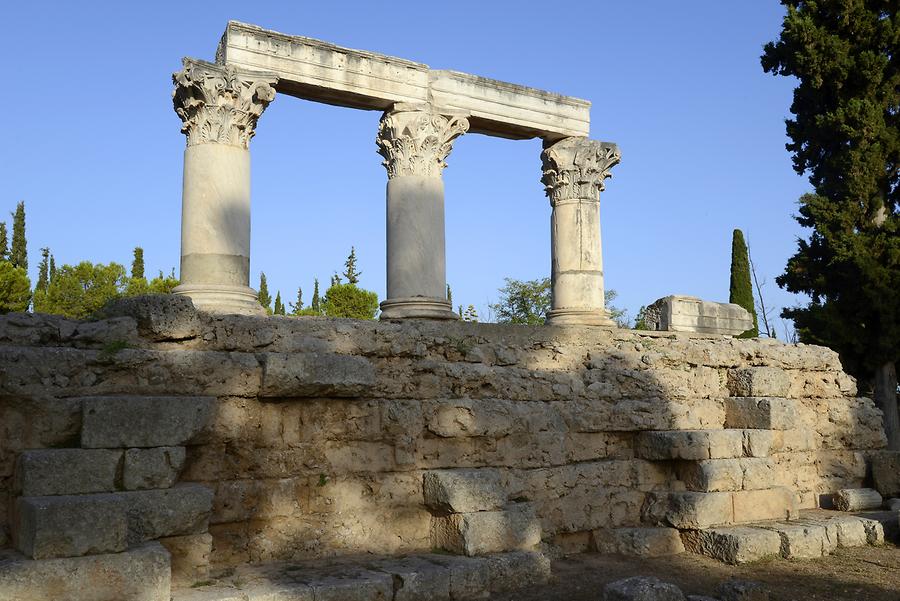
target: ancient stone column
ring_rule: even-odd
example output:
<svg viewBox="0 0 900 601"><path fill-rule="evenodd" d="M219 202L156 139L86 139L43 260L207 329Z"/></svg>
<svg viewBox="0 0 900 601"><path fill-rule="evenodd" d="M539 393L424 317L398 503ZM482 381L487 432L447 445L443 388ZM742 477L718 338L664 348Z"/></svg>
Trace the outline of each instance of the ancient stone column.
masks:
<svg viewBox="0 0 900 601"><path fill-rule="evenodd" d="M621 161L617 145L572 136L545 147L542 153L543 173L541 180L552 205L551 226L551 270L552 300L547 322L551 324L614 325L605 309L600 224L599 198L610 169Z"/></svg>
<svg viewBox="0 0 900 601"><path fill-rule="evenodd" d="M249 143L254 134L257 121L275 95L274 84L278 78L269 74L239 71L234 68L191 59L183 59L183 70L172 75L176 88L173 94L174 109L183 121L182 131L188 137L184 157L180 284L173 292L189 296L196 307L205 311L220 313L260 314L264 312L249 284L250 270L250 164Z"/></svg>
<svg viewBox="0 0 900 601"><path fill-rule="evenodd" d="M409 318L458 319L446 295L445 234L443 169L454 139L468 131L468 121L463 113L436 110L425 105L397 103L382 116L376 141L388 174L387 193L387 299L381 303L381 319Z"/></svg>

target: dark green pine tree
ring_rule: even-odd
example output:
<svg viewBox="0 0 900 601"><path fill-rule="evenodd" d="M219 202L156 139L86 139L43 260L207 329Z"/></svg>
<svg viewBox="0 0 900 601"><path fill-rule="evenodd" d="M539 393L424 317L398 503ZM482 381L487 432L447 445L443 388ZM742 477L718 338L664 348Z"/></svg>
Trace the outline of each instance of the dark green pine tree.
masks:
<svg viewBox="0 0 900 601"><path fill-rule="evenodd" d="M53 282L55 278L56 274L56 269L55 258L51 253L49 260L49 273L48 282Z"/></svg>
<svg viewBox="0 0 900 601"><path fill-rule="evenodd" d="M451 287L448 283L446 287L446 292L447 300L450 304L452 309L453 300Z"/></svg>
<svg viewBox="0 0 900 601"><path fill-rule="evenodd" d="M359 278L362 274L356 269L357 259L355 253L355 247L351 246L351 252L345 263L345 268L344 276L347 280L349 284L355 285L359 283Z"/></svg>
<svg viewBox="0 0 900 601"><path fill-rule="evenodd" d="M748 250L741 230L735 229L733 233L730 278L730 287L729 302L739 305L748 311L753 319L753 327L737 336L741 338L752 338L758 336L758 325L751 280Z"/></svg>
<svg viewBox="0 0 900 601"><path fill-rule="evenodd" d="M49 248L45 247L41 249L42 258L39 267L39 271L38 280L35 288L35 292L46 292L49 285L50 277L49 278L50 268L49 263L50 255Z"/></svg>
<svg viewBox="0 0 900 601"><path fill-rule="evenodd" d="M27 246L25 230L25 206L24 201L20 201L13 216L13 224L12 243L9 255L9 260L13 266L22 268L27 271L28 267L27 250Z"/></svg>
<svg viewBox="0 0 900 601"><path fill-rule="evenodd" d="M296 302L291 304L291 310L293 315L298 315L303 309L302 287L298 287L297 294Z"/></svg>
<svg viewBox="0 0 900 601"><path fill-rule="evenodd" d="M144 258L144 252L142 247L135 247L133 251L133 260L131 270L131 279L145 279Z"/></svg>
<svg viewBox="0 0 900 601"><path fill-rule="evenodd" d="M269 293L267 283L265 272L261 272L260 277L260 282L258 292L258 301L265 309L268 314L272 314L272 299Z"/></svg>
<svg viewBox="0 0 900 601"><path fill-rule="evenodd" d="M316 278L314 281L314 289L311 302L311 309L317 314L321 314L322 310L318 279Z"/></svg>
<svg viewBox="0 0 900 601"><path fill-rule="evenodd" d="M802 239L777 283L791 292L805 294L812 300L805 306L784 309L782 317L793 319L801 341L827 345L839 352L843 366L857 377L861 394L874 393L874 401L881 410L889 448L900 451L900 418L897 401L897 365L900 355L900 166L900 4L887 0L823 0L819 1L781 0L788 8L779 38L765 46L761 67L767 72L788 77L797 83L790 110L794 117L786 122L795 171L808 175L815 193L802 196L797 222L811 230L809 239Z"/></svg>
<svg viewBox="0 0 900 601"><path fill-rule="evenodd" d="M285 315L285 308L280 295L280 291L277 291L274 303L274 307L273 314L276 315Z"/></svg>
<svg viewBox="0 0 900 601"><path fill-rule="evenodd" d="M0 260L7 260L9 252L8 243L8 238L7 227L6 222L0 222Z"/></svg>

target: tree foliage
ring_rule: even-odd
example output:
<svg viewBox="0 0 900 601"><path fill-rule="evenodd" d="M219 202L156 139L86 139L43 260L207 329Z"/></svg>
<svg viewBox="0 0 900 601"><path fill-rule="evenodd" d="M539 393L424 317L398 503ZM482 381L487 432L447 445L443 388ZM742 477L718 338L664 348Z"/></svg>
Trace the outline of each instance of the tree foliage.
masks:
<svg viewBox="0 0 900 601"><path fill-rule="evenodd" d="M75 266L67 265L58 268L45 293L35 297L34 312L59 314L72 318L83 318L88 317L112 299L124 294L128 283L125 267L118 263L102 264L94 264L84 261Z"/></svg>
<svg viewBox="0 0 900 601"><path fill-rule="evenodd" d="M751 279L749 256L743 233L740 229L735 229L733 232L730 277L729 302L741 306L749 312L753 319L753 327L739 335L738 338L752 338L758 336L758 325Z"/></svg>
<svg viewBox="0 0 900 601"><path fill-rule="evenodd" d="M24 269L13 265L10 261L0 260L0 314L11 312L23 312L27 310L31 301L31 283Z"/></svg>
<svg viewBox="0 0 900 601"><path fill-rule="evenodd" d="M265 273L261 271L260 276L260 282L257 297L259 302L264 308L266 312L270 315L272 314L272 298L268 290L267 281Z"/></svg>
<svg viewBox="0 0 900 601"><path fill-rule="evenodd" d="M802 196L797 221L811 231L809 239L799 241L797 252L789 260L785 272L775 280L788 291L810 295L810 303L783 311L782 316L793 319L802 341L826 344L839 352L846 367L863 382L871 382L876 374L894 374L876 379L875 399L884 412L890 445L900 449L900 432L890 433L898 424L896 397L896 363L900 358L900 231L900 21L897 2L889 0L781 0L788 10L779 39L766 45L762 59L764 71L797 79L787 131L796 172L807 173L816 193Z"/></svg>
<svg viewBox="0 0 900 601"><path fill-rule="evenodd" d="M0 222L0 260L8 260L9 249L8 246L8 235L7 226L6 222Z"/></svg>
<svg viewBox="0 0 900 601"><path fill-rule="evenodd" d="M131 279L145 279L144 256L144 252L142 247L135 247L133 251L133 258L131 270Z"/></svg>
<svg viewBox="0 0 900 601"><path fill-rule="evenodd" d="M26 232L26 222L24 201L20 201L13 216L13 225L12 242L9 254L9 261L15 267L20 267L27 271L28 267Z"/></svg>
<svg viewBox="0 0 900 601"><path fill-rule="evenodd" d="M511 278L504 278L505 284L499 291L500 297L498 302L490 305L496 316L497 322L525 325L538 325L544 323L551 304L551 286L550 277L541 279L525 281L518 280Z"/></svg>
<svg viewBox="0 0 900 601"><path fill-rule="evenodd" d="M361 319L374 319L379 307L377 293L357 287L355 284L346 284L336 283L331 285L326 292L323 304L323 308L325 316Z"/></svg>
<svg viewBox="0 0 900 601"><path fill-rule="evenodd" d="M345 263L345 267L344 276L349 284L358 284L361 273L357 269L357 260L354 247L352 245L350 254Z"/></svg>
<svg viewBox="0 0 900 601"><path fill-rule="evenodd" d="M280 291L277 291L274 303L273 315L285 315L285 307L283 303L281 298Z"/></svg>
<svg viewBox="0 0 900 601"><path fill-rule="evenodd" d="M314 280L314 289L310 307L310 309L317 315L323 314L322 313L321 299L319 289L319 282L316 277Z"/></svg>
<svg viewBox="0 0 900 601"><path fill-rule="evenodd" d="M35 286L35 294L42 292L46 292L47 288L49 285L49 262L50 252L48 246L41 249L42 258L39 267L39 271L38 280Z"/></svg>

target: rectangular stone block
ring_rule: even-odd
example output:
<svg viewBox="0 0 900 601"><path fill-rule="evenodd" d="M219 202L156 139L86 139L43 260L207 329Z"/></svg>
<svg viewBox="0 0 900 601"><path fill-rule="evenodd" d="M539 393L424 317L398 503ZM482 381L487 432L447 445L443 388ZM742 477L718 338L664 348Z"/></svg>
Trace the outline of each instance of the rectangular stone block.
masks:
<svg viewBox="0 0 900 601"><path fill-rule="evenodd" d="M728 388L732 397L787 397L791 384L790 376L783 369L776 367L759 366L733 369L728 372Z"/></svg>
<svg viewBox="0 0 900 601"><path fill-rule="evenodd" d="M447 515L433 518L431 524L431 535L433 547L451 552L471 556L518 550L533 550L541 541L541 526L531 507L525 504L518 504L501 511L487 511Z"/></svg>
<svg viewBox="0 0 900 601"><path fill-rule="evenodd" d="M90 493L110 492L116 490L116 477L123 452L117 450L59 449L25 450L19 456L16 470L17 488L22 496L72 495Z"/></svg>
<svg viewBox="0 0 900 601"><path fill-rule="evenodd" d="M392 601L418 601L426 599L437 601L451 601L451 571L445 567L419 557L408 557L406 558L388 560L374 564L378 570L391 575L394 585Z"/></svg>
<svg viewBox="0 0 900 601"><path fill-rule="evenodd" d="M211 397L150 397L119 396L115 397L86 397L83 402L83 424L81 444L86 448L110 448L179 446L191 441L212 418L215 398Z"/></svg>
<svg viewBox="0 0 900 601"><path fill-rule="evenodd" d="M291 398L314 397L353 397L363 395L376 385L374 365L365 357L329 353L303 354L266 353L263 365L263 376L259 397Z"/></svg>
<svg viewBox="0 0 900 601"><path fill-rule="evenodd" d="M721 303L702 300L696 297L680 295L671 295L657 300L647 307L649 329L661 331L695 332L716 335L735 336L753 327L753 318L744 308L732 303Z"/></svg>
<svg viewBox="0 0 900 601"><path fill-rule="evenodd" d="M140 491L117 493L127 507L128 531L128 541L133 544L142 541L168 537L202 533L207 531L212 507L213 491L203 485L195 484L182 484L170 489Z"/></svg>
<svg viewBox="0 0 900 601"><path fill-rule="evenodd" d="M532 586L544 584L550 580L551 574L551 564L549 558L539 552L520 551L516 552L490 555L486 557L489 572L490 590L493 594L515 590L520 590Z"/></svg>
<svg viewBox="0 0 900 601"><path fill-rule="evenodd" d="M728 492L654 492L648 494L647 501L642 509L643 522L664 526L670 526L680 529L700 529L733 523L734 515L732 493Z"/></svg>
<svg viewBox="0 0 900 601"><path fill-rule="evenodd" d="M725 400L726 418L726 428L785 430L794 428L797 420L796 401L780 398L740 397L730 397Z"/></svg>
<svg viewBox="0 0 900 601"><path fill-rule="evenodd" d="M735 430L737 432L741 432L743 436L743 454L747 457L765 458L779 449L780 438L775 435L780 431L753 429Z"/></svg>
<svg viewBox="0 0 900 601"><path fill-rule="evenodd" d="M122 553L95 555L82 557L42 560L32 560L16 558L0 562L0 599L11 601L170 601L171 593L169 554L159 543L150 543Z"/></svg>
<svg viewBox="0 0 900 601"><path fill-rule="evenodd" d="M735 526L737 527L716 528L705 530L687 530L682 533L682 538L686 549L690 552L707 556L729 564L736 565L748 563L768 558L780 556L781 550L781 537L775 532L761 528Z"/></svg>
<svg viewBox="0 0 900 601"><path fill-rule="evenodd" d="M448 570L450 579L450 595L453 600L487 599L489 595L491 578L488 562L485 558L473 558L461 556L435 555L427 555L422 557Z"/></svg>
<svg viewBox="0 0 900 601"><path fill-rule="evenodd" d="M678 554L686 551L677 528L651 527L642 528L623 528L599 529L592 531L593 549L601 553L645 557L654 557Z"/></svg>
<svg viewBox="0 0 900 601"><path fill-rule="evenodd" d="M874 483L874 487L884 498L895 497L900 497L900 451L882 451L873 455L871 460L872 466L872 474Z"/></svg>
<svg viewBox="0 0 900 601"><path fill-rule="evenodd" d="M16 520L14 530L17 548L26 555L34 559L45 559L119 552L125 550L127 533L126 506L118 494L94 494L70 496L19 497L16 502Z"/></svg>
<svg viewBox="0 0 900 601"><path fill-rule="evenodd" d="M799 509L796 495L791 489L784 487L776 487L768 489L739 491L732 493L733 497L734 521L738 523L754 522L758 521L791 519L797 517Z"/></svg>
<svg viewBox="0 0 900 601"><path fill-rule="evenodd" d="M507 502L507 496L504 491L499 470L478 469L435 470L425 473L423 480L423 487L425 503L431 510L441 513L463 513L501 509Z"/></svg>
<svg viewBox="0 0 900 601"><path fill-rule="evenodd" d="M635 444L635 453L638 457L651 460L679 459L688 460L699 460L743 457L743 432L735 430L695 430L693 431L655 431L638 433Z"/></svg>
<svg viewBox="0 0 900 601"><path fill-rule="evenodd" d="M778 534L780 538L780 550L781 556L787 559L810 559L822 557L830 552L829 538L825 527L818 525L806 523L767 523L762 526Z"/></svg>
<svg viewBox="0 0 900 601"><path fill-rule="evenodd" d="M709 460L686 462L679 462L676 467L678 477L689 491L708 492L737 491L743 488L744 473L740 459L716 459Z"/></svg>
<svg viewBox="0 0 900 601"><path fill-rule="evenodd" d="M184 447L159 447L148 449L127 449L124 454L123 487L127 490L136 490L169 488L174 485L184 466L186 454Z"/></svg>
<svg viewBox="0 0 900 601"><path fill-rule="evenodd" d="M157 541L164 546L171 556L171 577L173 585L187 587L199 582L209 579L210 563L210 556L212 549L212 536L208 533L162 538Z"/></svg>

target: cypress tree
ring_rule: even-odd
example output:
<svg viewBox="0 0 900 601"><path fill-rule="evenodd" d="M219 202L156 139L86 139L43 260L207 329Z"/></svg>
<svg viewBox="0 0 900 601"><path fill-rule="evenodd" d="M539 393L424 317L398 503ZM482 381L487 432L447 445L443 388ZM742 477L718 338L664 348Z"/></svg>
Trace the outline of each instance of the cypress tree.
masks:
<svg viewBox="0 0 900 601"><path fill-rule="evenodd" d="M270 315L272 312L272 299L268 290L266 277L264 272L261 272L260 277L260 281L258 293L258 301L266 310Z"/></svg>
<svg viewBox="0 0 900 601"><path fill-rule="evenodd" d="M355 247L351 246L351 252L345 264L346 269L344 273L344 276L347 280L349 284L353 284L355 285L359 283L359 277L361 276L361 272L357 271L356 265L357 261L355 253Z"/></svg>
<svg viewBox="0 0 900 601"><path fill-rule="evenodd" d="M28 267L27 250L27 245L25 231L25 208L24 201L20 201L13 216L13 222L12 245L9 255L9 259L13 266L22 268L27 271Z"/></svg>
<svg viewBox="0 0 900 601"><path fill-rule="evenodd" d="M49 260L49 273L48 282L52 282L55 278L56 274L56 269L55 258L51 253Z"/></svg>
<svg viewBox="0 0 900 601"><path fill-rule="evenodd" d="M7 227L6 222L0 222L0 260L7 260L9 251L8 244L8 238Z"/></svg>
<svg viewBox="0 0 900 601"><path fill-rule="evenodd" d="M736 304L746 309L751 315L753 319L753 327L737 336L741 338L750 338L758 336L757 315L755 309L747 247L741 230L735 229L733 233L731 265L729 302Z"/></svg>
<svg viewBox="0 0 900 601"><path fill-rule="evenodd" d="M292 315L298 315L303 308L302 289L301 287L298 287L296 303L291 303Z"/></svg>
<svg viewBox="0 0 900 601"><path fill-rule="evenodd" d="M35 288L35 292L46 292L49 285L49 248L45 247L41 249L42 259L39 266L39 274L37 283Z"/></svg>
<svg viewBox="0 0 900 601"><path fill-rule="evenodd" d="M452 309L453 300L451 287L448 283L446 287L446 292L447 300L450 304Z"/></svg>
<svg viewBox="0 0 900 601"><path fill-rule="evenodd" d="M280 295L280 291L277 291L274 303L274 307L273 314L276 315L285 315L285 309Z"/></svg>
<svg viewBox="0 0 900 601"><path fill-rule="evenodd" d="M321 314L321 301L319 289L319 283L317 277L314 281L314 290L311 303L311 309L317 314Z"/></svg>
<svg viewBox="0 0 900 601"><path fill-rule="evenodd" d="M144 260L144 250L140 247L135 247L133 253L133 260L131 270L131 278L136 279L145 279Z"/></svg>

